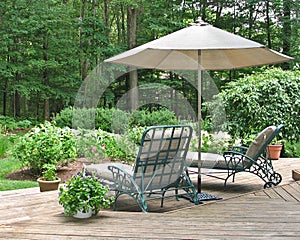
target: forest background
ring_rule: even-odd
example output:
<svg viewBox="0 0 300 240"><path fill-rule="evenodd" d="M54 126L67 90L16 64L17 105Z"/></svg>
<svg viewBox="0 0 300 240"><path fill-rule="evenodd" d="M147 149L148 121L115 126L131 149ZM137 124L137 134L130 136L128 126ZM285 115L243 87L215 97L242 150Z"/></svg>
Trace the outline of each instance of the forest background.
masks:
<svg viewBox="0 0 300 240"><path fill-rule="evenodd" d="M65 0L6 0L0 2L0 113L5 116L29 118L40 120L48 120L63 109L73 105L77 92L85 78L99 64L111 56L183 28L200 17L205 21L217 27L261 43L275 50L296 58L293 62L280 65L284 69L295 70L299 69L300 54L300 19L300 5L299 0L269 0L265 1L251 0L242 1L232 0L225 1L205 0L200 1L168 0ZM109 108L114 107L120 97L130 89L138 85L155 81L168 85L186 97L196 109L197 101L196 89L169 73L169 77L159 78L155 71L139 70L138 77L133 75L120 77L105 92L99 102L99 107ZM253 72L256 68L237 70L211 72L219 89L232 79L236 79L243 74Z"/></svg>

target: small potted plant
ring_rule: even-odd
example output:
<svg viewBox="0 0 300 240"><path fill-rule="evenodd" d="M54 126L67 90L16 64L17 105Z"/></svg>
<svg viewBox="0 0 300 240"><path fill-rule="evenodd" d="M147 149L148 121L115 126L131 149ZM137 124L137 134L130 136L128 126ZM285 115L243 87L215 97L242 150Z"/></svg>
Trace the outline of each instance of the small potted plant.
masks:
<svg viewBox="0 0 300 240"><path fill-rule="evenodd" d="M268 156L271 160L278 160L281 154L281 153L283 146L283 140L274 139L274 140L271 144L267 146L267 150Z"/></svg>
<svg viewBox="0 0 300 240"><path fill-rule="evenodd" d="M60 182L61 182L61 179L57 177L56 172L56 166L53 164L44 164L43 167L42 177L38 178L37 181L39 183L40 189L41 192L55 190L57 190Z"/></svg>
<svg viewBox="0 0 300 240"><path fill-rule="evenodd" d="M59 196L59 202L64 208L64 212L66 216L72 216L76 218L87 218L92 216L92 214L97 214L101 208L104 209L109 208L113 200L113 196L108 196L109 189L107 185L105 186L100 183L99 179L95 176L87 175L84 173L79 172L77 175L73 175L70 180L67 181L64 187L60 187Z"/></svg>

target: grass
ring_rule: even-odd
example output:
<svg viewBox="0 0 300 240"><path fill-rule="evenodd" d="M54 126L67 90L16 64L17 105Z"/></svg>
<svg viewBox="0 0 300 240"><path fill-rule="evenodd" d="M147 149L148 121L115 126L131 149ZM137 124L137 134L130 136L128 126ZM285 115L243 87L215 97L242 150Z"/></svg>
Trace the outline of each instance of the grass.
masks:
<svg viewBox="0 0 300 240"><path fill-rule="evenodd" d="M11 157L2 158L8 154L13 147L16 140L16 136L10 137L12 136L6 136L0 135L0 157L2 157L0 160L0 191L11 190L27 188L33 187L37 187L39 183L32 181L10 180L6 179L5 176L10 173L21 168L22 167L20 162Z"/></svg>
<svg viewBox="0 0 300 240"><path fill-rule="evenodd" d="M5 178L5 174L6 175L11 172L19 169L22 167L20 163L10 157L3 159L0 160L1 167L0 170L0 191L11 190L20 189L24 188L37 187L39 183L32 181L10 180L9 180Z"/></svg>

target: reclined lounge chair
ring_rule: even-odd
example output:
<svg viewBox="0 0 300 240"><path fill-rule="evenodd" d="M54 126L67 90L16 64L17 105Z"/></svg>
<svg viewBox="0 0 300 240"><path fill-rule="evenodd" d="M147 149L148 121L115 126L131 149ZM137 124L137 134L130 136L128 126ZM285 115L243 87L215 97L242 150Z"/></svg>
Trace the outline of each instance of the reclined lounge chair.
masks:
<svg viewBox="0 0 300 240"><path fill-rule="evenodd" d="M241 146L232 146L229 150L224 152L223 155L210 153L201 153L202 162L201 164L201 168L210 169L226 170L227 174L227 178L221 178L211 173L205 175L225 180L224 184L224 188L226 188L226 184L228 179L232 176L234 183L235 174L242 172L247 172L252 173L256 175L262 179L265 183L263 188L266 188L278 185L281 182L282 178L280 174L274 171L271 160L267 156L266 148L280 131L283 125L279 125L278 127L274 126L270 126L261 131L248 148ZM198 152L189 152L186 159L190 167L198 167ZM198 173L194 171L190 171L193 173Z"/></svg>
<svg viewBox="0 0 300 240"><path fill-rule="evenodd" d="M188 175L186 173L187 166L185 160L189 145L192 133L192 127L184 125L177 125L173 126L156 126L146 129L142 137L141 144L136 159L134 167L126 164L118 163L107 163L84 165L83 170L88 174L95 175L101 179L104 184L109 184L112 190L115 190L115 200L114 209L118 198L121 194L127 194L133 198L144 212L148 212L146 201L157 198L161 199L161 206L163 206L163 200L167 197L174 197L178 198L180 195L179 191L185 192L181 195L188 195L191 200L192 198L195 205L199 203L196 190ZM175 194L166 196L166 192L172 193L174 190Z"/></svg>
<svg viewBox="0 0 300 240"><path fill-rule="evenodd" d="M192 133L192 127L184 125L175 125L173 126L154 126L146 129L142 136L141 142L133 170L129 171L117 165L108 166L108 169L112 172L115 192L115 197L114 208L116 207L116 203L120 195L127 194L135 200L142 211L147 212L148 208L146 202L149 200L158 198L161 199L161 206L162 208L164 198L175 196L177 200L180 195L179 190L190 195L196 205L199 202L195 188L189 177L186 173L186 164L185 160L189 145ZM166 195L166 192L171 193Z"/></svg>

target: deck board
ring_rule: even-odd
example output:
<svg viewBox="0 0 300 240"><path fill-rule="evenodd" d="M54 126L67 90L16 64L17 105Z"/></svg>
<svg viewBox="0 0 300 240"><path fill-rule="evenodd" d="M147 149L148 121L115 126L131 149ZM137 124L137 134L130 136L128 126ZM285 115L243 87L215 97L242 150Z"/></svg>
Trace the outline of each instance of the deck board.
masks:
<svg viewBox="0 0 300 240"><path fill-rule="evenodd" d="M221 201L209 201L197 206L184 199L177 201L171 198L165 200L164 208L160 208L160 201L152 201L149 205L150 212L146 214L141 212L137 206L129 199L125 197L121 199L118 211L107 210L101 211L98 215L86 220L80 220L63 216L63 209L58 203L57 191L39 193L37 188L19 190L15 191L0 192L0 238L5 239L90 239L94 238L103 239L240 239L300 239L300 183L291 180L291 169L300 168L300 159L281 159L274 163L274 168L283 175L283 181L279 186L269 189L263 189L263 182L254 175L241 173L237 175L234 183L228 181L228 188L224 190L222 181L207 177L203 177L202 190L222 197Z"/></svg>

